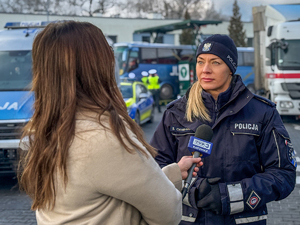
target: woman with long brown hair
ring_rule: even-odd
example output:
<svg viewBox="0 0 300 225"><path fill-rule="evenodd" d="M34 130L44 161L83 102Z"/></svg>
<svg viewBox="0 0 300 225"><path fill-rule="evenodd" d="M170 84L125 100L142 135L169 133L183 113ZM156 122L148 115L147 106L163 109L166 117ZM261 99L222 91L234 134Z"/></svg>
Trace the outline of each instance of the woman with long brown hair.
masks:
<svg viewBox="0 0 300 225"><path fill-rule="evenodd" d="M31 209L36 211L37 224L126 224L130 225L147 224L174 224L179 223L181 216L181 196L180 191L182 181L187 175L187 169L194 163L202 164L199 159L186 158L177 164L172 165L162 171L153 158L157 152L143 138L142 129L128 116L125 104L114 77L114 54L100 29L89 23L83 22L66 21L51 23L37 35L34 41L32 50L33 66L33 81L32 90L35 96L34 114L31 120L24 129L23 137L29 137L27 154L20 162L20 172L19 181L21 186L33 200Z"/></svg>

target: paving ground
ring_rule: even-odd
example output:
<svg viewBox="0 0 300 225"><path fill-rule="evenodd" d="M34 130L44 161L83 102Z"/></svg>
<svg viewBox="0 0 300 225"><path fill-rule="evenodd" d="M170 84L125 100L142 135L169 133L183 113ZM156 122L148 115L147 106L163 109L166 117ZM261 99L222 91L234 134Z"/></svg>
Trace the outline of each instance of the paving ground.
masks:
<svg viewBox="0 0 300 225"><path fill-rule="evenodd" d="M293 192L285 199L281 201L269 203L268 208L269 213L267 225L300 225L300 122L296 121L285 121L285 125L290 135L292 142L297 153L298 168L297 175L297 184ZM30 209L30 201L29 197L19 191L16 185L16 180L11 177L0 177L0 225L36 225L35 214ZM151 124L146 124L142 126L147 140L149 141L160 119L162 114L157 114L155 117L155 123Z"/></svg>

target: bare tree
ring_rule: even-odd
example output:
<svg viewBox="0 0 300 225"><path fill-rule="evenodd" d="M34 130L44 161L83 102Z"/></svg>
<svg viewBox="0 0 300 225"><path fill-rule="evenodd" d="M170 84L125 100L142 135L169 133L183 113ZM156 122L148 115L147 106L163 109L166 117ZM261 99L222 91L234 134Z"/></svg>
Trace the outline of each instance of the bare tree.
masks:
<svg viewBox="0 0 300 225"><path fill-rule="evenodd" d="M44 13L49 11L52 13L57 13L57 11L56 10L60 8L60 2L62 1L56 0L52 1L48 0L1 0L0 3L0 11L2 12L17 13L29 13L44 12Z"/></svg>
<svg viewBox="0 0 300 225"><path fill-rule="evenodd" d="M83 15L86 14L90 16L93 16L94 13L98 13L105 14L108 8L114 7L115 1L109 0L97 0L99 1L91 0L68 0L68 4L69 2L70 6L77 7L79 12L78 14L81 15L79 14Z"/></svg>
<svg viewBox="0 0 300 225"><path fill-rule="evenodd" d="M164 18L173 19L183 19L186 12L190 13L191 19L212 19L219 20L220 13L216 12L213 5L208 9L207 4L211 1L207 0L129 0L0 0L0 11L5 12L31 13L42 12L50 12L50 14L76 15L80 16L84 15L93 16L96 12L106 16L115 16L119 15L123 17L147 17L147 13L156 13L161 14ZM112 8L111 12L108 11Z"/></svg>

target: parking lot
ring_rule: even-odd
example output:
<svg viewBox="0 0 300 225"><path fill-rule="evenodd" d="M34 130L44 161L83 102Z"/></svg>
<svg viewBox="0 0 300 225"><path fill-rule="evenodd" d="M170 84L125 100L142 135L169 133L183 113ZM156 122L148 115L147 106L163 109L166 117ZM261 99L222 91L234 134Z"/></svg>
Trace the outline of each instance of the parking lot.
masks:
<svg viewBox="0 0 300 225"><path fill-rule="evenodd" d="M0 177L0 225L36 225L35 213L30 210L30 199L26 194L19 191L16 179L9 177ZM267 225L299 225L300 223L300 166L298 166L296 187L292 193L285 200L268 203L268 210L269 212ZM297 157L298 165L300 164L300 125L300 121L286 121L285 125L289 133L296 151L297 153ZM155 113L154 123L147 123L141 126L144 132L146 140L149 141L163 113L159 114Z"/></svg>

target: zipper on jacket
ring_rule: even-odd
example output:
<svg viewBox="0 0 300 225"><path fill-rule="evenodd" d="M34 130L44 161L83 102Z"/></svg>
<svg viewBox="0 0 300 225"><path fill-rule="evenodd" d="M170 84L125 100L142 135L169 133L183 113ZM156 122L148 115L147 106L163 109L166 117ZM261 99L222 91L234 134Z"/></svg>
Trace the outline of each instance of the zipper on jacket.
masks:
<svg viewBox="0 0 300 225"><path fill-rule="evenodd" d="M218 119L219 115L218 106L217 105L217 101L215 101L215 111L216 117L215 121Z"/></svg>

